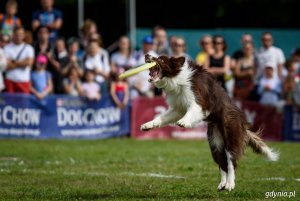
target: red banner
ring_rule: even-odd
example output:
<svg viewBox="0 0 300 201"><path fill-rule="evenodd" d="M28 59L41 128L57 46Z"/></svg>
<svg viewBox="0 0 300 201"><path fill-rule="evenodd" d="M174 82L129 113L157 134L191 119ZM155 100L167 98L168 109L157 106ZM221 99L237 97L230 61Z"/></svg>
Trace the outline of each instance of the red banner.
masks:
<svg viewBox="0 0 300 201"><path fill-rule="evenodd" d="M167 105L164 99L160 97L156 97L154 98L138 98L133 101L132 106L132 116L131 133L134 138L143 139L151 139L155 138L164 139L174 138L185 139L202 139L206 138L207 127L205 123L202 123L195 128L189 129L182 128L178 126L168 126L161 128L154 129L149 131L140 131L140 126L145 123L152 120L156 116L167 110Z"/></svg>
<svg viewBox="0 0 300 201"><path fill-rule="evenodd" d="M259 129L263 129L262 136L261 136L263 139L275 141L279 141L283 139L283 117L282 113L279 113L276 108L269 106L264 106L256 102L248 101L240 101L236 100L236 104L243 110L246 116L248 122L252 124L253 126L253 130L255 131Z"/></svg>
<svg viewBox="0 0 300 201"><path fill-rule="evenodd" d="M153 98L138 98L133 101L132 106L132 114L131 133L134 138L143 139L166 139L170 138L191 139L206 139L207 126L204 122L200 124L195 128L189 129L182 128L177 126L168 126L161 128L155 129L148 131L140 131L140 126L145 123L152 120L156 116L167 110L167 105L164 99L160 97ZM254 130L261 128L263 128L263 132L262 137L268 140L282 140L282 114L277 112L275 108L263 106L255 102L242 101L236 101L236 103L245 113L248 122L252 124Z"/></svg>

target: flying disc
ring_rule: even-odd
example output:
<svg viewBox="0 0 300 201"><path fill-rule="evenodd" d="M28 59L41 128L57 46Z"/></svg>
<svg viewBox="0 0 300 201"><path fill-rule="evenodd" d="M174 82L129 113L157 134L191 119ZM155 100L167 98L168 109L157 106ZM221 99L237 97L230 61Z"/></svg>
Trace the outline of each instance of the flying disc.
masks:
<svg viewBox="0 0 300 201"><path fill-rule="evenodd" d="M146 63L136 67L132 69L130 69L119 75L119 79L123 79L134 75L145 70L147 70L155 66L156 64L156 62L149 62L151 63Z"/></svg>

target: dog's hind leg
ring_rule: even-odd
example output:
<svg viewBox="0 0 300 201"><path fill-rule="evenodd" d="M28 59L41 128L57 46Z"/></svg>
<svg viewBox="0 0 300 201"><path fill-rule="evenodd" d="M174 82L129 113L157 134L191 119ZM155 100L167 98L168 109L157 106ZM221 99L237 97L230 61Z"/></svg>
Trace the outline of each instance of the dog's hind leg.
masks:
<svg viewBox="0 0 300 201"><path fill-rule="evenodd" d="M227 170L228 170L227 174L227 178L226 182L225 189L229 191L233 190L235 186L235 170L236 162L232 155L231 155L229 151L225 150L226 154L227 162Z"/></svg>
<svg viewBox="0 0 300 201"><path fill-rule="evenodd" d="M218 186L218 191L220 191L224 189L226 185L228 176L228 162L225 149L223 140L221 135L219 131L216 126L210 124L209 126L208 124L208 130L207 132L208 140L210 147L213 159L219 166L220 171L221 175L221 180Z"/></svg>

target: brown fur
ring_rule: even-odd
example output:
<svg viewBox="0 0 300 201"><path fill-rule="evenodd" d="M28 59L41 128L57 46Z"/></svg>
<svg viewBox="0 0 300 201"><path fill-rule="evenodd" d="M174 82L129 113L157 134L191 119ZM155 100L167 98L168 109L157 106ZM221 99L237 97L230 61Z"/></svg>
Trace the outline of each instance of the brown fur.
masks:
<svg viewBox="0 0 300 201"><path fill-rule="evenodd" d="M194 72L191 80L192 84L192 90L196 98L197 103L201 106L204 111L208 111L210 113L205 120L208 124L208 130L207 135L213 158L223 170L227 172L227 159L225 149L230 152L234 166L236 166L236 161L244 154L245 147L248 143L256 152L260 153L259 146L266 146L258 136L250 137L248 131L250 127L243 112L239 109L226 93L222 87L217 81L214 76L201 66L198 65L191 61L189 61L188 65ZM165 56L161 56L157 58L151 58L150 56L146 56L146 62L157 61L157 68L159 67L162 73L162 77L172 78L179 74L185 61L185 57L175 58L169 58ZM213 128L218 128L224 143L222 150L218 150L213 142L214 138ZM257 142L262 142L258 144L258 146Z"/></svg>

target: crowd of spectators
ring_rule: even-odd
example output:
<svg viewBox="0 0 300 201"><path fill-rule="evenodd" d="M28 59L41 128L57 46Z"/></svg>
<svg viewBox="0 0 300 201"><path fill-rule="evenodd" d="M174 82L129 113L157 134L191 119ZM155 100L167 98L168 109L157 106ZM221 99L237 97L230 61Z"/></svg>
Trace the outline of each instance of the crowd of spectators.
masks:
<svg viewBox="0 0 300 201"><path fill-rule="evenodd" d="M200 51L194 59L187 52L187 46L184 38L176 35L168 36L166 29L160 26L154 27L151 35L143 38L140 51L130 46L130 39L124 35L119 38L117 51L109 52L103 48L102 38L95 22L89 19L85 20L79 35L66 39L59 34L63 24L63 13L54 7L54 0L41 0L41 9L33 13L31 27L25 30L22 25L22 20L17 17L18 5L16 0L7 0L5 13L0 14L0 91L8 93L16 93L33 94L37 99L42 99L51 94L65 94L84 97L91 101L99 101L104 94L110 94L116 105L121 108L128 104L129 100L141 96L150 97L163 95L162 91L153 87L148 81L148 72L145 71L124 81L117 78L119 74L133 67L144 63L144 57L147 53L153 56L165 55L175 57L184 57L188 60L193 60L213 74L230 96L239 99L257 101L264 105L275 106L280 110L284 104L295 105L300 105L300 49L295 48L290 58L286 60L281 48L273 46L274 40L271 32L263 33L261 39L261 47L255 47L251 34L246 33L241 36L241 47L231 55L226 54L227 46L225 38L221 35L204 35L199 41Z"/></svg>

